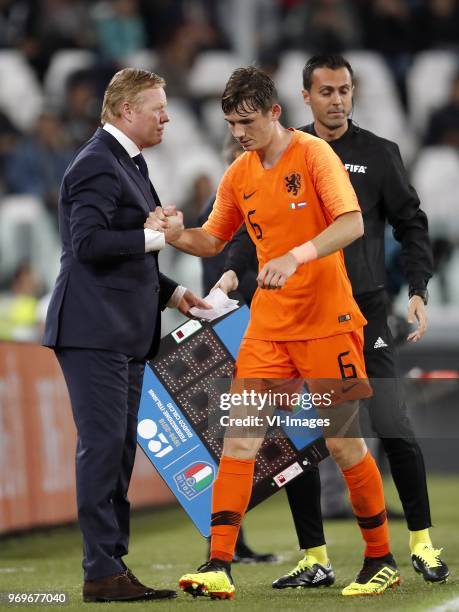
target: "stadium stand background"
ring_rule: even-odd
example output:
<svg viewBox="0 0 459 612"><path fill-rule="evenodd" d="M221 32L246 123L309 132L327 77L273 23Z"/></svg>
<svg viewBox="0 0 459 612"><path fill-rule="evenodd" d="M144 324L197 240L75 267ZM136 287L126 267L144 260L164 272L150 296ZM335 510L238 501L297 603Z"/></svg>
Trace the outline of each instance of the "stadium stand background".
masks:
<svg viewBox="0 0 459 612"><path fill-rule="evenodd" d="M164 204L174 203L184 211L186 222L191 227L213 192L225 167L219 153L225 130L218 99L230 72L237 66L255 62L274 76L283 104L285 125L302 126L311 119L301 95L301 71L307 57L316 52L341 51L351 62L357 75L353 121L397 142L430 223L435 253L436 274L430 285L430 332L419 346L402 349L402 365L407 371L417 365L428 371L441 361L443 369L458 370L459 330L459 3L454 0L143 0L4 0L0 1L0 247L0 340L38 342L48 296L56 275L60 250L56 217L59 184L68 161L98 126L102 94L112 74L124 65L152 69L166 78L170 120L161 146L145 152L151 178ZM160 255L162 271L200 293L200 261L167 248ZM399 274L397 250L388 232L388 265L396 312L404 313L407 293ZM0 372L0 408L5 415L12 396L6 389L8 362L14 344L0 344L3 366ZM184 319L171 310L164 318L164 334ZM6 435L0 436L0 457L7 455Z"/></svg>

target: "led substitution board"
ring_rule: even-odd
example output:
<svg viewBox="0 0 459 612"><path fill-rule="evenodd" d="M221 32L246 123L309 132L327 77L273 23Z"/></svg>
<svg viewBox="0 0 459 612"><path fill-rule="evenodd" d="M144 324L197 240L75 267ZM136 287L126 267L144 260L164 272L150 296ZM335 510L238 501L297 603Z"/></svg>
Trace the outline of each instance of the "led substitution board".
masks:
<svg viewBox="0 0 459 612"><path fill-rule="evenodd" d="M163 338L157 357L146 366L138 418L138 443L202 534L207 537L210 532L211 498L212 486L216 476L223 443L224 428L221 422L221 394L229 390L234 363L249 317L249 309L244 306L211 323L203 323L191 319ZM274 493L313 464L317 463L328 454L319 428L311 429L281 425L271 428L257 455L252 496L249 505L249 510ZM313 408L307 416L315 416Z"/></svg>

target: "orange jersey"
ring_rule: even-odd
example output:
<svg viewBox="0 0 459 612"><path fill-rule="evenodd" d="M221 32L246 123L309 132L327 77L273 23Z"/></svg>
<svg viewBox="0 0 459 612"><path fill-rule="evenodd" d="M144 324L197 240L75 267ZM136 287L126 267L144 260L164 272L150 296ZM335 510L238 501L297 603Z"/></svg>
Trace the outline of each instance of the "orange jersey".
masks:
<svg viewBox="0 0 459 612"><path fill-rule="evenodd" d="M245 152L227 170L220 183L212 213L203 227L205 231L227 242L245 221L250 236L256 246L260 269L265 263L314 238L343 213L361 210L343 164L326 142L308 134L293 130L292 140L274 167L268 169L264 168L256 152ZM244 337L254 339L278 341L315 339L353 331L367 323L352 296L351 285L346 273L342 250L300 266L280 290L257 289L252 302L250 322Z"/></svg>

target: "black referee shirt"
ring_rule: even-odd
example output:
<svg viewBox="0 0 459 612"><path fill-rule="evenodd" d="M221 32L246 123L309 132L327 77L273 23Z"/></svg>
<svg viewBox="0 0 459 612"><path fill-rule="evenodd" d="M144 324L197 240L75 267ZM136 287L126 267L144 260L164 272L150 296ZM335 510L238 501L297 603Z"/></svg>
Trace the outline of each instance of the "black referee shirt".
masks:
<svg viewBox="0 0 459 612"><path fill-rule="evenodd" d="M385 284L384 236L386 221L392 226L395 239L401 243L403 271L410 288L424 289L432 274L433 262L426 215L420 208L420 203L416 192L410 184L397 144L361 128L349 120L349 127L343 136L328 143L343 162L348 172L362 211L364 224L364 235L344 249L346 267L355 295L381 289ZM311 124L299 129L315 136L314 126Z"/></svg>
<svg viewBox="0 0 459 612"><path fill-rule="evenodd" d="M410 184L397 144L378 136L367 130L362 129L349 120L349 128L342 137L328 143L346 166L363 214L364 235L344 249L346 266L355 296L383 289L385 282L385 261L384 238L386 222L392 226L395 239L401 243L403 271L410 288L425 289L432 274L433 262L426 215L420 208L420 203L416 192ZM234 238L229 248L224 270L233 269L240 278L247 269L257 264L254 246L247 232L243 231ZM314 125L310 124L299 129L315 136Z"/></svg>

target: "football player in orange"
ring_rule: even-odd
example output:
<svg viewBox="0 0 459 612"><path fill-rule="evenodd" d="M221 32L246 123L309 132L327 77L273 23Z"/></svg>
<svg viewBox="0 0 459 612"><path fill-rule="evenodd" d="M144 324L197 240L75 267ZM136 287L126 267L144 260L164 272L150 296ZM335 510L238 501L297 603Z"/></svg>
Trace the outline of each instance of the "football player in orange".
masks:
<svg viewBox="0 0 459 612"><path fill-rule="evenodd" d="M176 248L199 257L212 256L220 252L244 221L256 248L260 267L257 291L252 302L251 317L236 362L232 392L250 389L267 390L287 379L306 379L310 391L334 391L334 407L348 422L357 421L358 399L371 396L363 359L363 326L366 322L352 296L351 286L345 270L342 249L363 234L363 222L358 202L343 165L327 143L313 136L281 126L281 110L274 84L270 77L253 66L233 71L222 97L222 109L230 130L245 151L227 170L220 183L212 213L203 227L184 230L170 243ZM188 593L216 598L233 598L235 590L230 570L237 534L251 495L255 458L263 439L261 434L250 437L235 433L233 428L232 435L226 435L217 478L213 487L210 560L193 573L183 575L179 584ZM389 547L389 537L381 475L362 438L337 434L336 430L325 434L327 446L342 472L348 487L351 501L365 544L364 566L356 581L344 589L343 595L377 595L399 582L399 574ZM167 210L152 217L151 223L156 224L159 216L165 225L181 214Z"/></svg>

